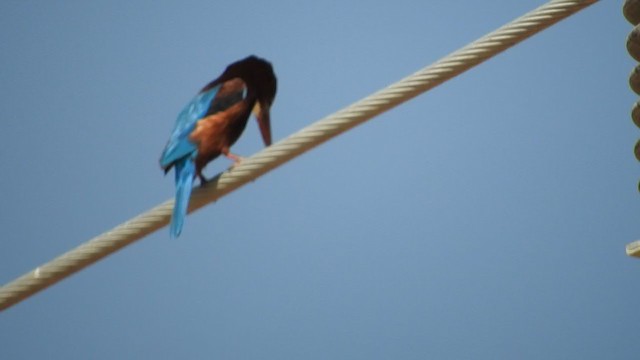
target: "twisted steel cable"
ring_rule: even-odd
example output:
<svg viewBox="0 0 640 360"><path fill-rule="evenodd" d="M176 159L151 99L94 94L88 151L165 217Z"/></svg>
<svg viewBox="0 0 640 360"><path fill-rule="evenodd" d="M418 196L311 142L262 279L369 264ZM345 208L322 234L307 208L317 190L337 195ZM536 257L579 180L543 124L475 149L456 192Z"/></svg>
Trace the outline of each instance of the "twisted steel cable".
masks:
<svg viewBox="0 0 640 360"><path fill-rule="evenodd" d="M456 76L578 11L599 0L556 0L551 1L425 68L293 134L281 141L245 159L233 168L218 175L204 186L194 189L188 212L195 211L301 154L346 131ZM169 200L62 255L55 259L29 272L0 288L0 311L78 271L129 244L169 224L174 200Z"/></svg>
<svg viewBox="0 0 640 360"><path fill-rule="evenodd" d="M636 61L640 61L640 0L625 0L623 7L623 14L628 21L635 26L627 38L627 42L626 46L629 53ZM629 84L631 88L636 94L640 94L640 65L637 65L630 75ZM626 245L626 252L628 256L640 257L640 239ZM638 101L632 106L631 117L636 126L640 127L640 101ZM640 161L640 140L638 140L634 147L634 152L636 159ZM637 187L640 191L640 182Z"/></svg>

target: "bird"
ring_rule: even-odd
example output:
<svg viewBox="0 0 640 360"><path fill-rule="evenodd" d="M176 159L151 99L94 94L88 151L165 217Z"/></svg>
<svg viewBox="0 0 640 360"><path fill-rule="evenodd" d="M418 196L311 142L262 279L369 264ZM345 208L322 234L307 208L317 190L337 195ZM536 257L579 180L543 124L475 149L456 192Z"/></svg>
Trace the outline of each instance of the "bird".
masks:
<svg viewBox="0 0 640 360"><path fill-rule="evenodd" d="M252 111L256 117L263 142L267 146L271 145L270 109L274 101L277 90L277 80L271 63L264 59L252 55L228 65L221 75L207 84L183 109L178 116L173 130L160 158L160 165L166 174L174 168L176 192L170 228L170 236L175 239L181 234L195 177L199 178L202 186L208 181L202 173L205 166L221 154L233 161L233 167L243 158L230 152L231 146L238 140L245 128Z"/></svg>

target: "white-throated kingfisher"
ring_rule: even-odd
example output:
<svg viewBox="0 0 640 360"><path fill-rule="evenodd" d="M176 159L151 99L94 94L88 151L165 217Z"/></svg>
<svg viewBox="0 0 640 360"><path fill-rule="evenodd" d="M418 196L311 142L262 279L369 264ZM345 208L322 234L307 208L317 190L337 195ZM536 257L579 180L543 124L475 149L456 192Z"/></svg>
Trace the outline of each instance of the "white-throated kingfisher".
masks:
<svg viewBox="0 0 640 360"><path fill-rule="evenodd" d="M229 65L221 75L205 86L179 114L173 131L160 159L160 165L166 173L173 167L175 171L176 194L170 230L171 237L178 237L181 233L186 215L194 179L197 175L203 185L207 181L201 171L210 162L222 154L237 163L241 158L230 152L230 148L238 139L244 130L251 112L254 111L265 146L271 145L270 110L276 95L277 81L271 64L265 60L253 55Z"/></svg>

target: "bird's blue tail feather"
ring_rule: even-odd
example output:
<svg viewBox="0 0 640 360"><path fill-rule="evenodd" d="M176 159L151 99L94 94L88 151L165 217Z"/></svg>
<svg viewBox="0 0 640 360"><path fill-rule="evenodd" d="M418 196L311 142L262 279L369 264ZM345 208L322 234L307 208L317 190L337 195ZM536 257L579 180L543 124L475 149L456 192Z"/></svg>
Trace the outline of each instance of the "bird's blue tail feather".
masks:
<svg viewBox="0 0 640 360"><path fill-rule="evenodd" d="M189 156L179 160L175 164L176 195L170 230L171 238L177 238L181 233L186 215L193 184L195 172L195 163Z"/></svg>

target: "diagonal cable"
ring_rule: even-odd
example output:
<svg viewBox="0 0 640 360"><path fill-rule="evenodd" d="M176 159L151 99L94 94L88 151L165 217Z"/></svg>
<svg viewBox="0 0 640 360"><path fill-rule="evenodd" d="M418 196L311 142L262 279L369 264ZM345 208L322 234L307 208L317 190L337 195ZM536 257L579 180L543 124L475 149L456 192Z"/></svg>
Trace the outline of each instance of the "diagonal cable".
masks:
<svg viewBox="0 0 640 360"><path fill-rule="evenodd" d="M194 189L188 213L195 211L303 153L344 132L456 76L580 10L599 0L555 0L549 2L407 77L343 109L316 122L244 160L231 170L221 173L205 186ZM0 288L0 310L4 310L70 275L161 228L169 223L174 201L169 200L90 240L74 249L27 273Z"/></svg>

